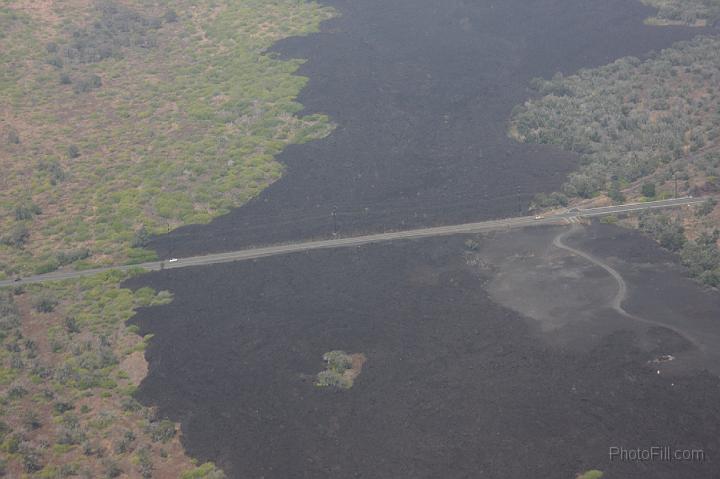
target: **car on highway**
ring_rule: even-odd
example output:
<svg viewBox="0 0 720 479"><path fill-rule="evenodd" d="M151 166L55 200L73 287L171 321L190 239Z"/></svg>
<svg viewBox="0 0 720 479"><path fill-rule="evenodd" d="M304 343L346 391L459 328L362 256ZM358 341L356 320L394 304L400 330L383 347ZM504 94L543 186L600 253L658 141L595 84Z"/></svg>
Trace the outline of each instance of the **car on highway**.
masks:
<svg viewBox="0 0 720 479"><path fill-rule="evenodd" d="M539 220L544 219L544 216L540 215L536 215L534 218L535 220Z"/></svg>
<svg viewBox="0 0 720 479"><path fill-rule="evenodd" d="M178 262L178 258L172 258L168 260L168 263L171 263Z"/></svg>

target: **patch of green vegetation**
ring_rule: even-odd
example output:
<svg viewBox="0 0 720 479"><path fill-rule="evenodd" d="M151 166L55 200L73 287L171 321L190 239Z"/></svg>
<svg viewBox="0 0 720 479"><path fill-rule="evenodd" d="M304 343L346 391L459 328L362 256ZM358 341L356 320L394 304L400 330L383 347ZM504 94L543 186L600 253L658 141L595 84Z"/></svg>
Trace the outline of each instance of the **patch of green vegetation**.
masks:
<svg viewBox="0 0 720 479"><path fill-rule="evenodd" d="M225 474L221 470L217 469L213 463L205 463L201 465L190 471L187 471L182 474L181 479L226 479Z"/></svg>
<svg viewBox="0 0 720 479"><path fill-rule="evenodd" d="M614 215L608 215L600 218L600 223L607 224L616 224L618 221L618 217Z"/></svg>
<svg viewBox="0 0 720 479"><path fill-rule="evenodd" d="M594 470L589 470L577 476L576 479L600 479L604 476L603 472L599 470L593 469Z"/></svg>
<svg viewBox="0 0 720 479"><path fill-rule="evenodd" d="M711 25L720 20L720 0L641 0L644 4L658 9L658 13L655 17L648 19L647 23L653 24L666 25L678 24L696 26L702 26Z"/></svg>
<svg viewBox="0 0 720 479"><path fill-rule="evenodd" d="M353 384L353 379L345 373L352 368L352 357L343 351L337 350L324 353L323 358L327 365L326 370L320 372L317 376L316 385L322 387L333 387L343 389L349 389Z"/></svg>

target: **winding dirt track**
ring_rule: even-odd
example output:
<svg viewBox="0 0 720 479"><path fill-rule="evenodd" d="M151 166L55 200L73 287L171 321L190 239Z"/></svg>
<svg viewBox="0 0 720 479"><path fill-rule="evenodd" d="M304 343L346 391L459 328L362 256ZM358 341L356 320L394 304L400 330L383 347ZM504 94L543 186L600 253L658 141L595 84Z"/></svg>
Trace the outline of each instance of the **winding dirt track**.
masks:
<svg viewBox="0 0 720 479"><path fill-rule="evenodd" d="M694 345L697 349L702 349L700 345L695 339L673 326L650 319L644 318L630 313L622 307L623 303L626 298L628 289L625 281L620 273L605 262L587 253L567 245L563 241L568 237L582 229L580 225L574 225L569 229L564 231L557 235L553 240L553 245L585 259L595 265L605 270L608 274L614 278L619 288L610 303L611 307L624 317L642 322L651 325L668 329L674 332Z"/></svg>

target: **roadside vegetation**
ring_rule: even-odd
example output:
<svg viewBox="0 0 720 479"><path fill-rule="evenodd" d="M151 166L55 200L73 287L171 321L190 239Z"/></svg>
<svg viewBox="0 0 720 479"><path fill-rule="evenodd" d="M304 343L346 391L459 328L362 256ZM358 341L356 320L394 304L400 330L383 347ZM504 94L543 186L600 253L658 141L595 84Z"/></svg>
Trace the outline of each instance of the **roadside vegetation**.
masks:
<svg viewBox="0 0 720 479"><path fill-rule="evenodd" d="M580 166L568 179L559 192L537 195L532 207L538 209L565 206L591 200L600 204L653 200L685 195L717 195L720 191L720 96L716 87L720 82L720 38L699 37L691 41L679 43L642 61L631 56L602 67L582 70L578 74L565 77L558 73L551 80L536 79L531 82L538 96L513 110L509 134L521 142L552 144L580 155ZM713 286L720 286L720 255L717 232L720 227L720 211L714 198L690 214L680 212L644 215L635 225L655 238L666 248L679 253L692 275L704 283Z"/></svg>
<svg viewBox="0 0 720 479"><path fill-rule="evenodd" d="M302 106L294 100L307 80L294 74L301 60L282 60L264 52L278 39L312 32L333 13L314 2L291 0L196 1L76 0L57 2L7 0L0 7L0 101L4 106L0 124L0 278L72 268L140 262L154 256L144 248L152 236L185 224L206 222L253 198L283 173L274 156L288 144L305 142L328 134L333 127L323 115L295 116ZM194 465L180 445L178 425L133 399L133 392L147 371L143 352L151 337L139 337L135 328L125 325L136 307L162 304L173 299L170 293L143 289L133 292L118 286L128 274L112 272L80 280L0 290L0 477L54 478L175 477L186 479L220 479L226 476L212 464Z"/></svg>

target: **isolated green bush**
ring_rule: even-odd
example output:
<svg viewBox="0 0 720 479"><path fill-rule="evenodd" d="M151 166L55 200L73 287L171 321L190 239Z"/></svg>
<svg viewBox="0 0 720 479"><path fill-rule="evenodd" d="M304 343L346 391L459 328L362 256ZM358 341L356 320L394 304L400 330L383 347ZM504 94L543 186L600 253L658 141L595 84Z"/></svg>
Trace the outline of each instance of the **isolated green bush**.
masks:
<svg viewBox="0 0 720 479"><path fill-rule="evenodd" d="M33 306L37 312L48 313L52 312L59 303L58 299L48 292L43 291L37 296L33 300Z"/></svg>

